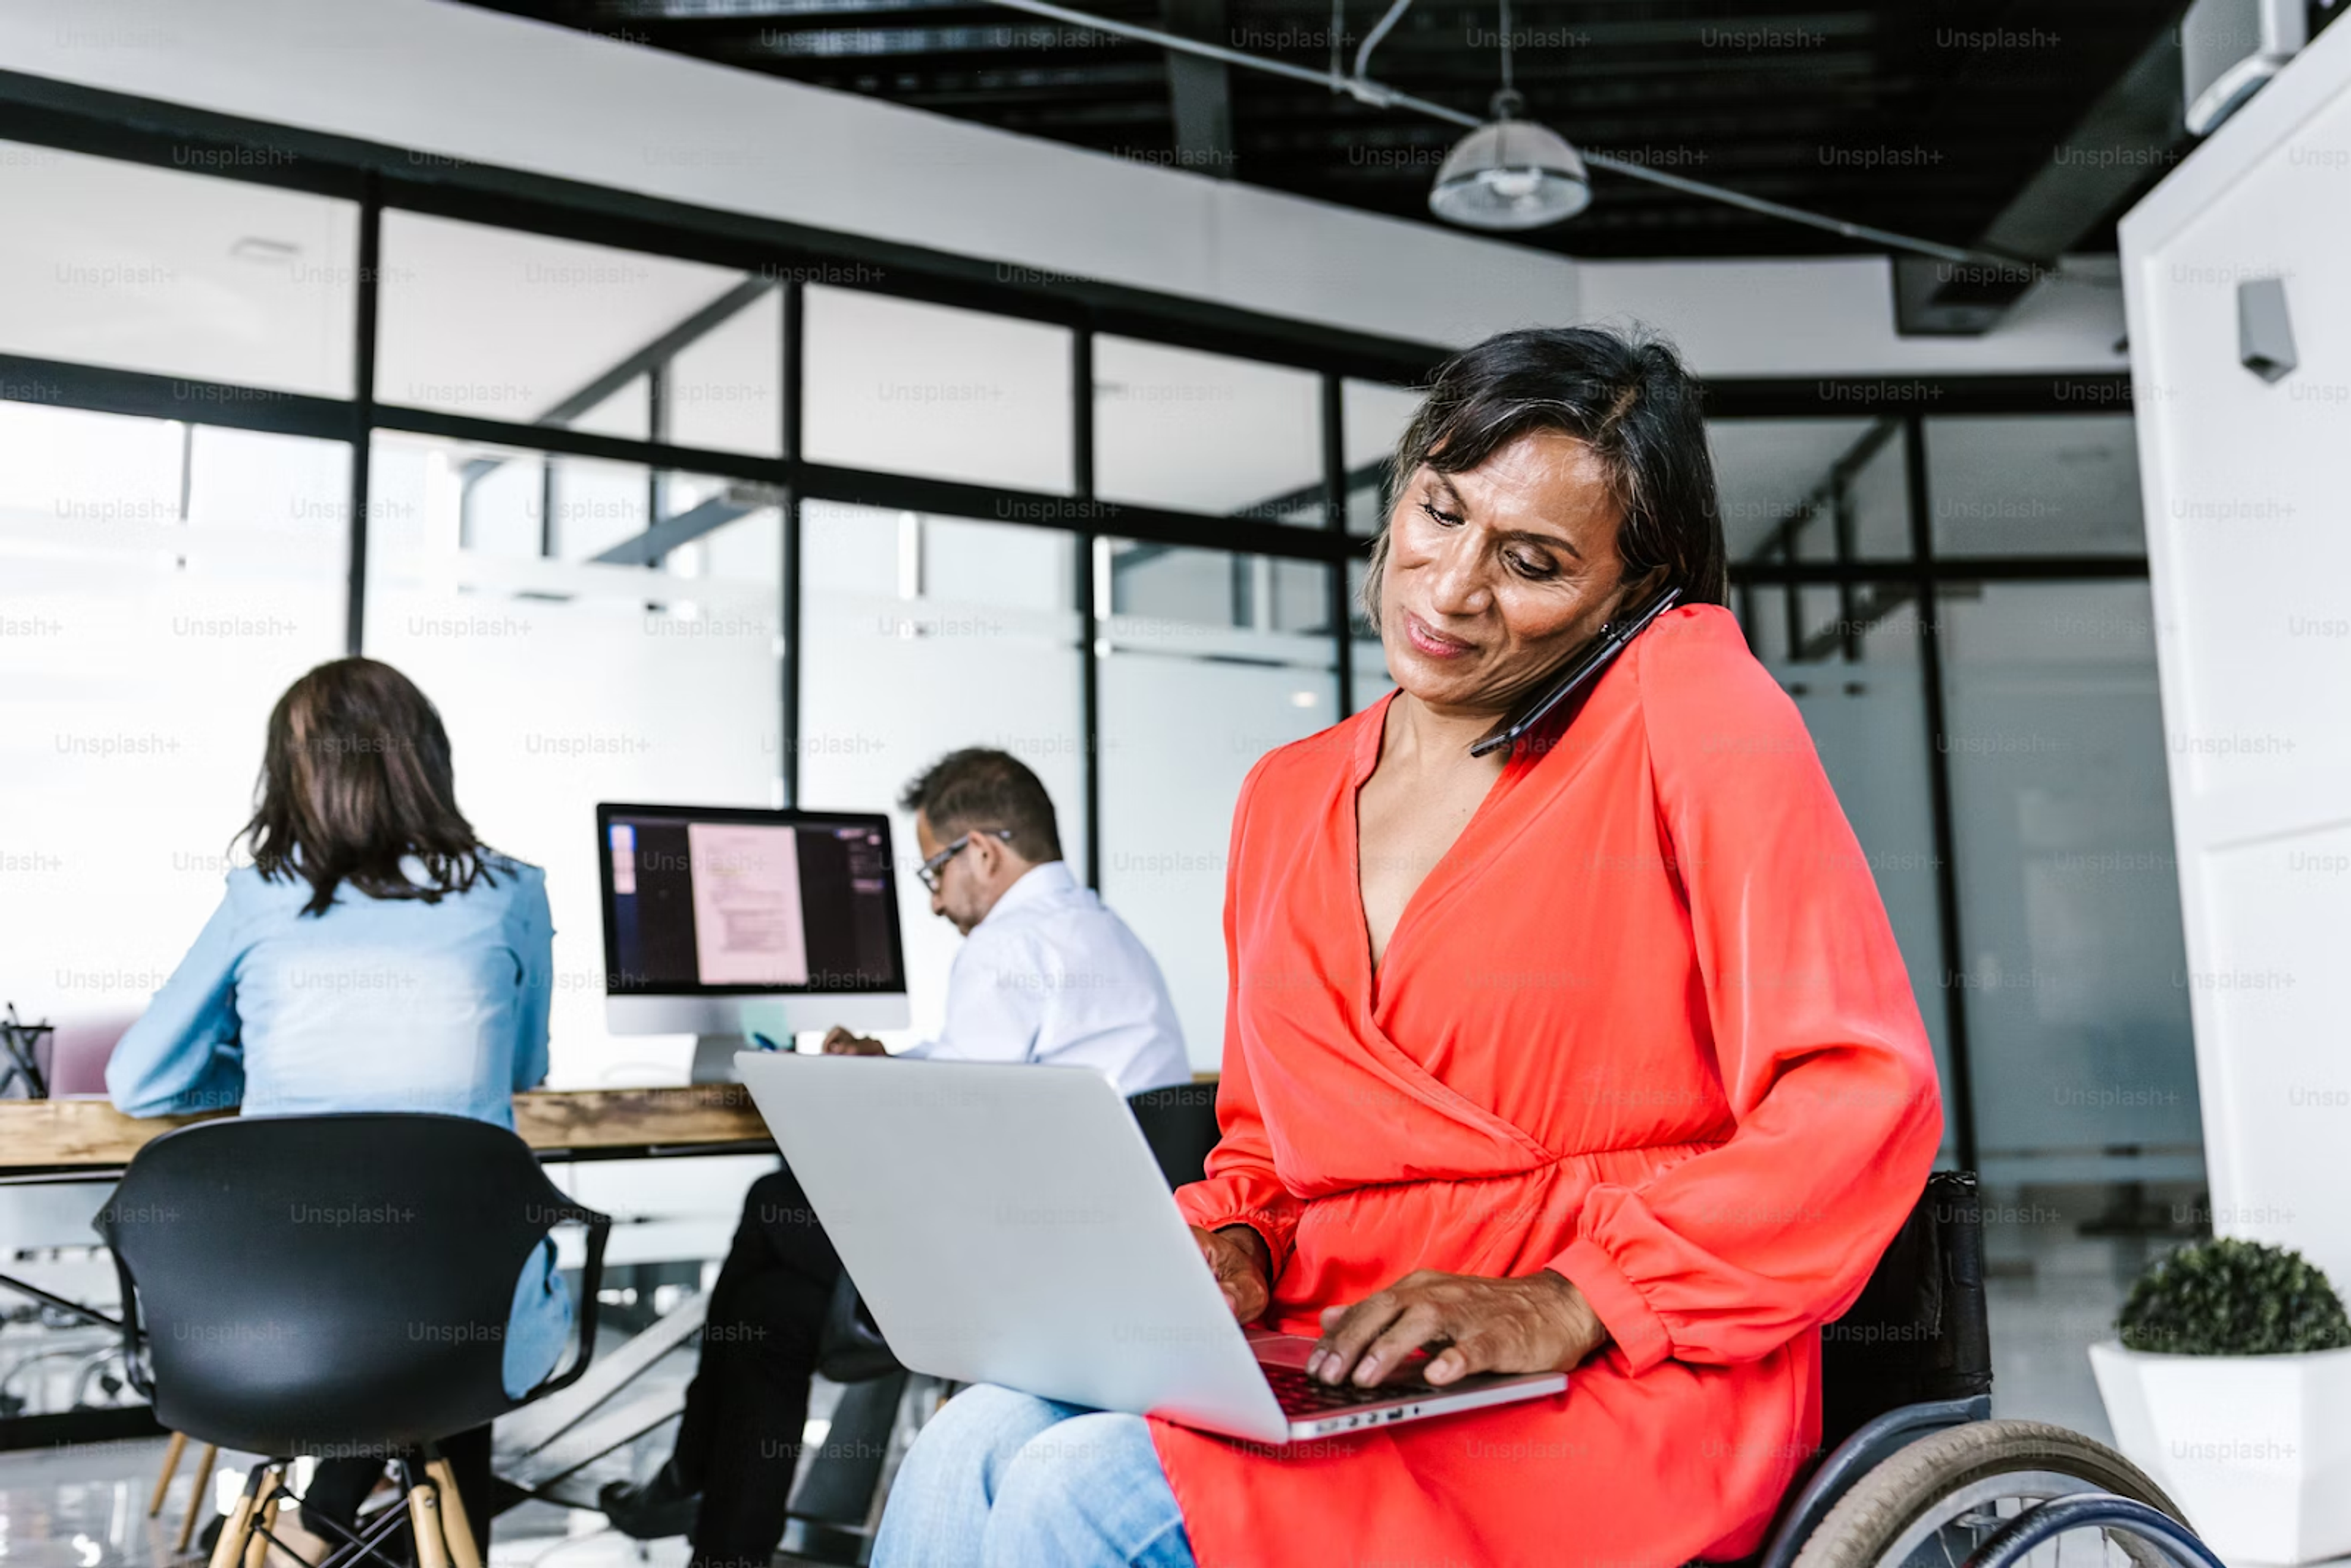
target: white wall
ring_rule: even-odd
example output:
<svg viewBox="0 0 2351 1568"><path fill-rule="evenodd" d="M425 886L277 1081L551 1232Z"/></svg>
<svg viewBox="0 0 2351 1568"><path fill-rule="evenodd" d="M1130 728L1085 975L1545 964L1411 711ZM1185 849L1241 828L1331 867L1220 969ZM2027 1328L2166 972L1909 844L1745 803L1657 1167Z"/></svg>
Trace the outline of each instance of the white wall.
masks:
<svg viewBox="0 0 2351 1568"><path fill-rule="evenodd" d="M1634 318L1665 329L1712 375L2118 369L2119 309L2111 289L2066 282L2044 286L1985 338L1900 340L1893 334L1889 271L1884 260L1593 264L1076 149L454 4L430 0L17 0L0 10L0 58L10 69L286 124L999 261L1008 275L1076 275L1436 344L1464 344L1510 326Z"/></svg>
<svg viewBox="0 0 2351 1568"><path fill-rule="evenodd" d="M2126 217L2121 227L2150 569L2186 936L2189 990L2216 1230L2294 1244L2351 1288L2351 1190L2342 1159L2351 1124L2351 1056L2344 1043L2351 986L2343 944L2351 928L2351 27L2336 26L2303 55ZM2269 385L2238 365L2237 284L2262 276L2283 277L2301 366Z"/></svg>

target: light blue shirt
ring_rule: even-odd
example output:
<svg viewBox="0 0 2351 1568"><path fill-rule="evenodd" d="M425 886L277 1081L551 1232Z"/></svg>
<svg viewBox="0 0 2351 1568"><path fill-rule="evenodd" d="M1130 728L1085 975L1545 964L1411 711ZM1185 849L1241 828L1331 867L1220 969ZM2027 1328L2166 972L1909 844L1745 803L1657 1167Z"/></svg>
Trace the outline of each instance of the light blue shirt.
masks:
<svg viewBox="0 0 2351 1568"><path fill-rule="evenodd" d="M1191 1082L1191 1070L1172 999L1155 959L1128 926L1091 891L1079 884L1065 861L1035 865L1006 890L966 939L951 967L941 1035L899 1052L908 1057L1089 1066L1104 1074L1123 1094Z"/></svg>
<svg viewBox="0 0 2351 1568"><path fill-rule="evenodd" d="M300 877L271 882L249 866L230 873L223 902L141 1018L121 1037L106 1071L110 1099L128 1115L160 1115L242 1106L244 1115L377 1112L454 1113L512 1128L511 1092L538 1084L548 1069L552 927L541 869L490 854L473 888L438 899L376 899L344 883L323 915L303 915L313 891ZM518 1280L504 1357L507 1389L517 1397L553 1367L569 1332L571 1302L552 1270L552 1242L537 1251ZM410 879L422 882L422 867L410 862Z"/></svg>

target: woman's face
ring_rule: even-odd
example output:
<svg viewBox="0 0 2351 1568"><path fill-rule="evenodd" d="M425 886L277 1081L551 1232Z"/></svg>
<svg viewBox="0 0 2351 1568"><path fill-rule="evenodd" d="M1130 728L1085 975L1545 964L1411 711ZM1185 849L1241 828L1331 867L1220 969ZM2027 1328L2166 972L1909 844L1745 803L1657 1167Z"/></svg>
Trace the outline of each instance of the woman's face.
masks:
<svg viewBox="0 0 2351 1568"><path fill-rule="evenodd" d="M1411 477L1389 522L1388 558L1380 596L1380 625L1391 674L1414 697L1438 708L1504 712L1610 618L1623 595L1617 538L1620 518L1603 465L1583 443L1562 433L1537 430L1504 445L1476 469L1448 476L1424 465Z"/></svg>

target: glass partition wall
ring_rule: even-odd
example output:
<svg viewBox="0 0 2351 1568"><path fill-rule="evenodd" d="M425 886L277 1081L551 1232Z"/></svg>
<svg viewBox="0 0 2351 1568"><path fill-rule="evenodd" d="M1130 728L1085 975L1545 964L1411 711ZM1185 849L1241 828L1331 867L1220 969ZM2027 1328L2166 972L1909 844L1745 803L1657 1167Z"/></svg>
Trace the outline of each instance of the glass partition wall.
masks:
<svg viewBox="0 0 2351 1568"><path fill-rule="evenodd" d="M1885 900L1945 1078L1947 1156L2001 1184L2194 1183L2202 1176L2199 1128L2131 421L2105 411L1717 419L1711 426L1739 613L1752 647L1802 711Z"/></svg>
<svg viewBox="0 0 2351 1568"><path fill-rule="evenodd" d="M17 107L0 119L0 277L1 604L11 821L8 995L29 1014L135 1011L204 920L244 810L268 705L300 669L345 650L387 658L416 676L448 718L466 806L489 841L549 868L558 929L555 1082L572 1086L675 1077L684 1043L604 1033L589 809L600 799L878 809L944 751L990 744L1024 757L1054 793L1068 859L1144 936L1171 979L1196 1065L1213 1068L1222 1041L1221 880L1233 793L1258 755L1376 702L1390 683L1356 594L1395 442L1436 350L482 170L424 168L392 150L305 141L267 161L185 155L234 128L149 132ZM1803 713L1886 901L1950 1090L1949 1158L2016 1178L2192 1175L2198 1155L2152 659L2124 382L1723 382L1709 390L1737 612L1752 646ZM935 1026L953 937L912 891L904 908L917 1030ZM128 910L101 889L157 888Z"/></svg>

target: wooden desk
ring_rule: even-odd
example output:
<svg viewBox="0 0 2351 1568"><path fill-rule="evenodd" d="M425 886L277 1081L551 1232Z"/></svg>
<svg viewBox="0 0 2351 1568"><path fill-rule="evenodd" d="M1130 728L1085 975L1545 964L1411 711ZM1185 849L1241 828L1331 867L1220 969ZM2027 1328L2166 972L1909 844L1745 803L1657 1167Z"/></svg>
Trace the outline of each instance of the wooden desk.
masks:
<svg viewBox="0 0 2351 1568"><path fill-rule="evenodd" d="M513 1097L517 1132L532 1148L555 1156L603 1157L674 1152L772 1149L772 1139L744 1086L728 1083L668 1088L523 1092ZM122 1114L105 1100L0 1101L0 1176L120 1170L150 1139L208 1116L133 1118Z"/></svg>

